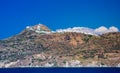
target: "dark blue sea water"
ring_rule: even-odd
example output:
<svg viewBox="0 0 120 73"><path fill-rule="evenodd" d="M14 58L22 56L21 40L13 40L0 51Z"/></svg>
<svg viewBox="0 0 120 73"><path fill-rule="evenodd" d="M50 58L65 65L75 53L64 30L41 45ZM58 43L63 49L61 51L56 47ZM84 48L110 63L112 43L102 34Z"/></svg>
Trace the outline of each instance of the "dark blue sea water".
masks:
<svg viewBox="0 0 120 73"><path fill-rule="evenodd" d="M2 68L4 69L0 69L0 73L120 73L120 68Z"/></svg>

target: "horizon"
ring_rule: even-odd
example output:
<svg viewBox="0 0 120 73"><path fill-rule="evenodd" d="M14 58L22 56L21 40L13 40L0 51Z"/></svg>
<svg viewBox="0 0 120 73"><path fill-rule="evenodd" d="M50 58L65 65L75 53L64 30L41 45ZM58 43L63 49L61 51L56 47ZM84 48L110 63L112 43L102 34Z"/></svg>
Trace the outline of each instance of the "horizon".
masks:
<svg viewBox="0 0 120 73"><path fill-rule="evenodd" d="M53 30L70 28L75 27L86 27L90 28L95 29L99 27L104 26L107 28L114 26L118 28L120 31L120 7L120 1L118 0L81 0L57 0L59 1L53 0L32 0L22 0L18 1L14 0L3 0L5 1L0 1L0 39L2 39L10 37L19 33L27 27L25 26L33 26L39 23L41 23Z"/></svg>

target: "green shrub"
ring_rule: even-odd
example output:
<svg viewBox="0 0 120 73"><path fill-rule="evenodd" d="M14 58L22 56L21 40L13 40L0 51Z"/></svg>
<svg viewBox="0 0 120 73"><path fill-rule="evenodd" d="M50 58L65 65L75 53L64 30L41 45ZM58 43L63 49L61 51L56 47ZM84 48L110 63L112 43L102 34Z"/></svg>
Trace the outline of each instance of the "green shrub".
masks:
<svg viewBox="0 0 120 73"><path fill-rule="evenodd" d="M92 38L92 35L89 35L83 39L86 43L87 42Z"/></svg>

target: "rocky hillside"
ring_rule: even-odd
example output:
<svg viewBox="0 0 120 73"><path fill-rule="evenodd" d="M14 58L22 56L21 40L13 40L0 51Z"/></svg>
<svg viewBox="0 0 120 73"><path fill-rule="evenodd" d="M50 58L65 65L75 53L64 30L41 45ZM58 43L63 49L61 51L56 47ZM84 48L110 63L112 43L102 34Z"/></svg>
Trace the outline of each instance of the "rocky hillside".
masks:
<svg viewBox="0 0 120 73"><path fill-rule="evenodd" d="M81 33L71 32L59 32L61 33L51 31L49 28L44 25L40 24L39 25L31 26L27 26L25 30L21 32L21 33L9 38L4 40L0 40L0 67L120 67L120 32L112 32L100 35L93 35Z"/></svg>

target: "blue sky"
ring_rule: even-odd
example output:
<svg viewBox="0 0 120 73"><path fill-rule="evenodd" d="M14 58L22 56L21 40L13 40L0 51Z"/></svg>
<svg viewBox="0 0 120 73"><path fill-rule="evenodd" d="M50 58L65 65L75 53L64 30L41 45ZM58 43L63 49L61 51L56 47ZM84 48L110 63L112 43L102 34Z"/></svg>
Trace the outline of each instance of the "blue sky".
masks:
<svg viewBox="0 0 120 73"><path fill-rule="evenodd" d="M26 26L30 25L34 25L38 23L42 23L49 27L49 28L53 30L61 28L65 28L77 26L81 26L85 27L94 28L92 29L102 26L107 26L105 27L115 26L119 28L120 30L120 1L118 0L0 0L0 39L6 38L13 35L17 34L23 30Z"/></svg>

